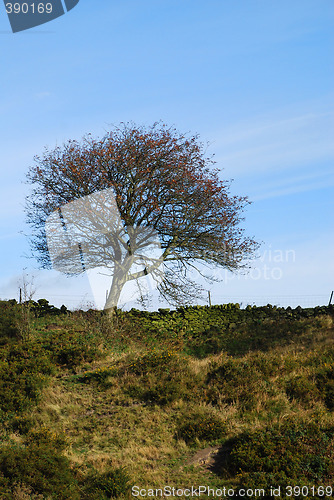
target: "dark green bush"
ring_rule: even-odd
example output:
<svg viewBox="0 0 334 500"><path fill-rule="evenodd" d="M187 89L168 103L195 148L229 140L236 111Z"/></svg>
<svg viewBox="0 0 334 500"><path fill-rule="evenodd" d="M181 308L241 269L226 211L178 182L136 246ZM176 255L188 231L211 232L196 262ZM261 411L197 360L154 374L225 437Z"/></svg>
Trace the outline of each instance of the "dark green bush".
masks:
<svg viewBox="0 0 334 500"><path fill-rule="evenodd" d="M60 500L80 500L80 496L78 484L71 469L68 459L62 455L50 445L35 445L32 443L25 447L19 446L6 446L0 449L0 498L5 499L12 500L11 493L15 484L20 483L30 487L34 492Z"/></svg>
<svg viewBox="0 0 334 500"><path fill-rule="evenodd" d="M333 411L334 409L334 380L330 380L326 385L325 390L325 396L324 400L325 404L330 411Z"/></svg>
<svg viewBox="0 0 334 500"><path fill-rule="evenodd" d="M145 374L149 372L153 372L160 373L168 371L170 368L174 368L176 363L178 362L178 354L176 350L166 350L162 351L160 350L152 349L151 351L144 355L132 361L127 367L128 371L136 374L137 375L141 375Z"/></svg>
<svg viewBox="0 0 334 500"><path fill-rule="evenodd" d="M69 461L62 453L64 446L64 440L62 436L56 435L47 429L41 429L28 434L25 446L7 445L0 448L0 498L4 500L13 500L13 490L30 493L29 498L47 498L61 500L107 500L111 498L117 498L121 495L127 495L131 486L129 477L123 468L108 471L103 473L99 473L93 469L89 474L80 474L78 467L72 466Z"/></svg>
<svg viewBox="0 0 334 500"><path fill-rule="evenodd" d="M15 432L17 432L24 435L28 433L34 425L35 422L34 422L33 418L28 415L14 415L7 421L7 426Z"/></svg>
<svg viewBox="0 0 334 500"><path fill-rule="evenodd" d="M112 384L112 378L117 377L118 383L120 383L124 392L134 399L143 401L149 403L155 403L163 406L177 399L183 399L187 400L195 398L199 396L201 390L202 382L198 376L191 372L187 360L174 350L168 350L158 351L153 349L147 353L136 358L131 357L129 361L120 363L112 367L103 367L93 370L85 372L76 378L77 381L86 383L93 382L97 383L100 388L104 389Z"/></svg>
<svg viewBox="0 0 334 500"><path fill-rule="evenodd" d="M92 335L87 332L65 331L49 334L42 340L43 349L47 351L55 363L68 368L73 368L84 362L90 362L99 357L100 353L97 343L97 339Z"/></svg>
<svg viewBox="0 0 334 500"><path fill-rule="evenodd" d="M199 377L192 373L189 367L187 360L181 356L175 351L164 351L160 352L153 350L147 354L132 361L125 366L124 370L123 385L125 392L133 398L151 403L155 403L163 406L178 399L188 400L198 397L200 392L202 383Z"/></svg>
<svg viewBox="0 0 334 500"><path fill-rule="evenodd" d="M311 402L320 398L320 392L317 387L315 382L309 376L305 375L299 375L293 377L286 382L286 394L290 400L295 399L301 402L307 404Z"/></svg>
<svg viewBox="0 0 334 500"><path fill-rule="evenodd" d="M117 369L114 367L102 367L94 370L86 371L84 373L77 377L77 381L86 383L94 381L99 385L103 387L108 386L108 379L113 376L117 375Z"/></svg>
<svg viewBox="0 0 334 500"><path fill-rule="evenodd" d="M130 483L130 479L123 467L100 474L95 472L85 480L83 497L88 500L108 500L111 498L119 498L120 494L126 496L129 492L131 487Z"/></svg>
<svg viewBox="0 0 334 500"><path fill-rule="evenodd" d="M325 404L330 411L334 410L334 363L325 363L319 370L316 376L316 382L317 386L323 397Z"/></svg>
<svg viewBox="0 0 334 500"><path fill-rule="evenodd" d="M36 301L30 300L23 302L23 305L29 308L34 315L36 317L53 316L57 316L69 314L69 312L64 304L60 309L50 304L48 300L44 299L39 299Z"/></svg>
<svg viewBox="0 0 334 500"><path fill-rule="evenodd" d="M67 442L66 436L62 433L56 433L45 427L30 430L27 435L25 440L26 444L32 446L37 447L44 447L42 446L50 447L55 450L62 451L65 449Z"/></svg>
<svg viewBox="0 0 334 500"><path fill-rule="evenodd" d="M209 355L213 354L217 354L226 347L227 336L225 333L223 328L215 325L212 325L199 334L193 335L191 341L187 342L186 352L191 355L196 357L200 359L204 358Z"/></svg>
<svg viewBox="0 0 334 500"><path fill-rule="evenodd" d="M7 346L0 351L0 412L7 413L20 413L29 408L37 402L39 398L41 390L46 384L48 380L48 375L54 374L54 367L47 355L40 350L38 346L30 342L12 344Z"/></svg>
<svg viewBox="0 0 334 500"><path fill-rule="evenodd" d="M221 472L224 477L238 476L242 485L249 488L260 487L269 488L274 485L284 487L290 485L303 485L332 484L334 470L332 466L334 455L334 428L324 428L313 422L306 422L290 419L281 425L276 424L264 429L246 432L234 439L230 443L231 449L222 466Z"/></svg>
<svg viewBox="0 0 334 500"><path fill-rule="evenodd" d="M0 345L6 343L8 339L18 339L20 336L19 328L18 327L20 319L20 307L14 299L9 301L0 301Z"/></svg>
<svg viewBox="0 0 334 500"><path fill-rule="evenodd" d="M258 399L258 395L269 389L265 384L265 376L259 372L250 359L246 360L235 358L224 358L221 362L212 364L212 367L207 376L208 392L209 401L216 405L220 400L226 404L237 404L241 410L251 410L256 406Z"/></svg>
<svg viewBox="0 0 334 500"><path fill-rule="evenodd" d="M196 413L191 415L185 415L179 420L176 434L177 438L181 438L188 443L193 443L196 439L200 440L211 441L223 438L226 433L227 428L226 423L222 422L217 416L201 413Z"/></svg>
<svg viewBox="0 0 334 500"><path fill-rule="evenodd" d="M175 372L174 374L170 374L160 378L155 375L151 377L145 376L140 377L136 382L125 384L124 391L131 397L136 400L139 400L148 403L152 403L164 406L174 401L181 399L188 401L196 398L196 394L198 391L198 387L192 374L188 372Z"/></svg>

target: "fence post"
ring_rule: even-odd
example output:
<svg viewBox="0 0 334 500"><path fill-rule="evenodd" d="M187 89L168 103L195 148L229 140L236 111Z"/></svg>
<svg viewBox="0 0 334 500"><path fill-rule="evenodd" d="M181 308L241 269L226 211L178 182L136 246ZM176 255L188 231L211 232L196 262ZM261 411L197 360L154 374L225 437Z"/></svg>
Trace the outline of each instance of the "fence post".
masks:
<svg viewBox="0 0 334 500"><path fill-rule="evenodd" d="M331 303L334 291L332 291L330 297L328 306L332 304Z"/></svg>

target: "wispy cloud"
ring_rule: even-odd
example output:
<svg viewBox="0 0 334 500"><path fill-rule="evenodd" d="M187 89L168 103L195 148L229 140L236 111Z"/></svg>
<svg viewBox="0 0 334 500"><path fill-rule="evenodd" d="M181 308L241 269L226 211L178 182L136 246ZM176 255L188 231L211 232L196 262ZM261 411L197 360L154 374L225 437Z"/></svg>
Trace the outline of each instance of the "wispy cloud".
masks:
<svg viewBox="0 0 334 500"><path fill-rule="evenodd" d="M51 96L52 94L51 92L47 91L42 91L40 92L36 93L35 92L34 97L39 100L45 99Z"/></svg>
<svg viewBox="0 0 334 500"><path fill-rule="evenodd" d="M274 178L271 182L257 183L251 187L251 199L255 201L267 199L314 190L326 188L334 186L334 174L328 169L323 170L319 169L305 175L285 176L278 180Z"/></svg>
<svg viewBox="0 0 334 500"><path fill-rule="evenodd" d="M217 161L229 175L252 175L262 172L274 172L297 168L315 163L323 162L334 159L334 145L332 140L334 129L334 112L320 109L308 112L299 111L299 113L283 115L277 112L268 117L258 117L251 121L234 124L221 130L214 144L216 151L218 150Z"/></svg>

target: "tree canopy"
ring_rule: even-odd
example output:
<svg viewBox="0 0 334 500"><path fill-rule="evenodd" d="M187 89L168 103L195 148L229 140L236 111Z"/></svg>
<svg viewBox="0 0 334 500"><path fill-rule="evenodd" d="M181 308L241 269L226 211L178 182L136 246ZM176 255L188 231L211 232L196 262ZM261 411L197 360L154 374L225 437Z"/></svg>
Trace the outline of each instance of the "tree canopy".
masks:
<svg viewBox="0 0 334 500"><path fill-rule="evenodd" d="M200 287L190 276L191 269L196 268L209 280L215 279L211 273L215 265L234 271L244 267L258 245L252 238L246 236L240 225L245 207L250 203L247 197L230 195L230 181L220 180L213 158L206 155L206 148L197 135L183 134L159 121L148 128L130 123L122 124L106 134L100 139L95 139L89 134L80 141L70 140L62 146L51 149L46 148L41 156L36 156L27 177L33 188L26 205L27 220L32 228L31 244L33 252L43 268L50 268L54 262L46 227L47 223L62 226L63 236L54 239L53 244L62 248L57 258L63 260L63 271L69 274L85 271L86 267L105 266L112 271L111 285L106 309L116 306L123 286L128 280L136 280L150 273L157 280L159 293L171 304L178 304L193 300L200 291ZM145 261L142 249L159 241L160 255ZM75 258L68 239L71 233L76 233L76 260L81 259L81 265L64 265ZM134 264L144 262L141 269L134 271ZM209 270L203 273L202 264Z"/></svg>

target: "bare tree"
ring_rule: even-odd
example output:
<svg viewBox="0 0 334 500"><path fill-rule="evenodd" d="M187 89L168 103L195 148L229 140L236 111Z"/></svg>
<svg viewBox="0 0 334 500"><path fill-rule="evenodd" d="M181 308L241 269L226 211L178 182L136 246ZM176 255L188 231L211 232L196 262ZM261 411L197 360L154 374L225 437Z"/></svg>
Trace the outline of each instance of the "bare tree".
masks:
<svg viewBox="0 0 334 500"><path fill-rule="evenodd" d="M196 136L187 136L161 123L145 128L131 124L122 124L97 141L88 135L81 142L71 141L52 150L46 149L42 156L37 156L28 173L28 181L34 187L26 205L27 219L33 230L31 241L32 249L43 268L55 267L68 274L75 274L98 266L110 269L111 285L105 308L109 310L116 306L125 283L151 274L158 283L158 291L171 304L185 303L199 297L202 288L188 275L193 268L211 282L214 278L210 273L216 265L234 271L246 266L258 245L254 240L246 236L240 226L242 212L249 202L247 197L232 196L229 191L230 181L220 180L212 158L206 156L206 149ZM203 266L211 271L203 271Z"/></svg>
<svg viewBox="0 0 334 500"><path fill-rule="evenodd" d="M31 332L32 306L33 298L36 292L36 289L34 281L34 276L29 276L24 270L20 279L18 282L19 290L20 316L20 320L18 326L19 335L22 340L28 340Z"/></svg>

